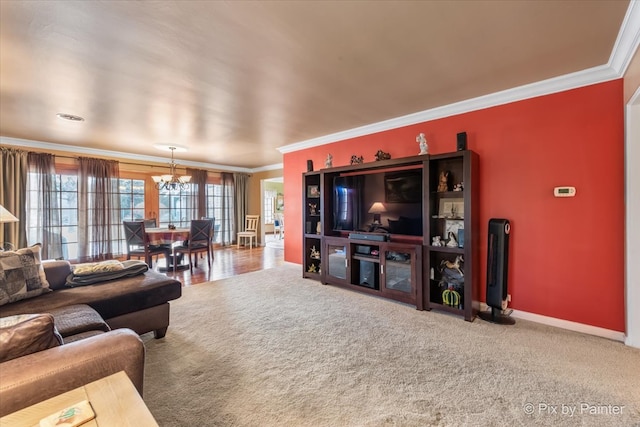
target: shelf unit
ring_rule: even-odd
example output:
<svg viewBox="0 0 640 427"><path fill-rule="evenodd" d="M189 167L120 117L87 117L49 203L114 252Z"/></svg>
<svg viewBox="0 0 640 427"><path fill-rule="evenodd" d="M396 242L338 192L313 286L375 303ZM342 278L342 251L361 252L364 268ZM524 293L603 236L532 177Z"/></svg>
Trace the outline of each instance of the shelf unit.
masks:
<svg viewBox="0 0 640 427"><path fill-rule="evenodd" d="M469 150L431 156L425 186L429 192L428 212L426 216L428 220L425 237L424 268L425 285L424 304L428 309L438 309L464 316L465 320L472 321L477 314L480 294L477 261L478 257L477 218L477 169L478 155ZM444 171L448 173L447 187L446 191L440 191L441 175ZM437 246L433 241L439 237L442 246ZM462 182L462 188L453 189Z"/></svg>
<svg viewBox="0 0 640 427"><path fill-rule="evenodd" d="M303 277L320 280L322 272L322 220L321 216L322 208L322 202L321 195L323 194L321 182L321 176L319 172L310 172L303 175L303 189L304 193L302 210L303 214L303 248L304 252L303 263Z"/></svg>
<svg viewBox="0 0 640 427"><path fill-rule="evenodd" d="M462 316L469 321L473 321L479 306L479 286L477 262L478 257L477 218L477 153L466 150L436 155L424 155L325 169L303 174L303 276L329 284L336 285L412 304L419 310L439 309ZM349 232L333 230L331 226L333 179L341 174L364 174L400 170L404 168L416 168L422 172L422 236L391 235L387 241L349 239ZM451 235L458 239L460 228L463 239L461 246L434 246L432 238L438 236L446 242ZM439 176L442 171L449 171L447 191L438 191ZM454 191L454 185L464 182L464 190ZM451 275L451 270L459 273L458 284Z"/></svg>

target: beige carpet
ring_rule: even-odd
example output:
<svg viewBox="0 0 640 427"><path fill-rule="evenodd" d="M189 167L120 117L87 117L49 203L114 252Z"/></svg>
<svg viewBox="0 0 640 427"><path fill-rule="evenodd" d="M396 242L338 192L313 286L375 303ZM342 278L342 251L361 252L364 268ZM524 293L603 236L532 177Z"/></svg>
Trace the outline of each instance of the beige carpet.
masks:
<svg viewBox="0 0 640 427"><path fill-rule="evenodd" d="M186 288L181 299L172 302L171 323L165 339L155 340L148 334L143 336L147 349L144 399L161 426L493 426L540 425L640 426L640 350L629 348L620 343L519 320L515 326L497 326L478 319L472 323L444 313L416 311L413 307L301 278L299 265L289 265Z"/></svg>

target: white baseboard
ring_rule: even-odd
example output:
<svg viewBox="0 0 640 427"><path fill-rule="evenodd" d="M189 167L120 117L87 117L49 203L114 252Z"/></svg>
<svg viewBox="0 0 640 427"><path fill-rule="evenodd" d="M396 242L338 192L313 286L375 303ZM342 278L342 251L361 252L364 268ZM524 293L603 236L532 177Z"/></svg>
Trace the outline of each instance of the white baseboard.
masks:
<svg viewBox="0 0 640 427"><path fill-rule="evenodd" d="M634 346L625 342L625 334L622 332L611 330L599 327L551 317L518 310L513 310L511 316L515 318L526 320L550 326L601 337L616 341L623 342L628 345ZM485 303L481 303L480 309L484 311L490 308Z"/></svg>

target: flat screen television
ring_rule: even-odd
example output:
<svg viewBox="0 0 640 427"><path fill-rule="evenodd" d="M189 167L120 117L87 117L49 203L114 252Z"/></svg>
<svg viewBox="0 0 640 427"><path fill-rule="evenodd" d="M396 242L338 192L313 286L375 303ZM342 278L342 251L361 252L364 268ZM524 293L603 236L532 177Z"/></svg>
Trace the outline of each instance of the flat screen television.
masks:
<svg viewBox="0 0 640 427"><path fill-rule="evenodd" d="M334 177L333 188L333 230L340 230L351 231L359 229L360 223L360 212L362 204L362 190L363 178L359 176Z"/></svg>
<svg viewBox="0 0 640 427"><path fill-rule="evenodd" d="M389 172L383 171L373 173L358 175L337 176L333 178L332 211L333 231L357 231L419 236L423 235L422 176L421 170L405 170ZM373 214L367 212L375 202L383 202L386 209L382 214L379 223L373 223Z"/></svg>

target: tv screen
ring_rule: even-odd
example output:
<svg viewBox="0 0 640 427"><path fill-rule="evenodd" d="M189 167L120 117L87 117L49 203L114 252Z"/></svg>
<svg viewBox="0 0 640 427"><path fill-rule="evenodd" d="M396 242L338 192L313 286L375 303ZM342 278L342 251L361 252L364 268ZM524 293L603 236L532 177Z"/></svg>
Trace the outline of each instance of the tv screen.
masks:
<svg viewBox="0 0 640 427"><path fill-rule="evenodd" d="M363 178L358 176L349 176L345 177L335 177L333 184L333 230L343 230L352 231L359 228L360 209L361 209L362 186Z"/></svg>

